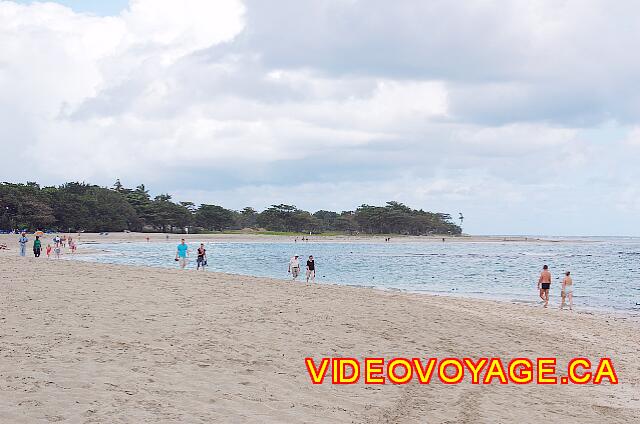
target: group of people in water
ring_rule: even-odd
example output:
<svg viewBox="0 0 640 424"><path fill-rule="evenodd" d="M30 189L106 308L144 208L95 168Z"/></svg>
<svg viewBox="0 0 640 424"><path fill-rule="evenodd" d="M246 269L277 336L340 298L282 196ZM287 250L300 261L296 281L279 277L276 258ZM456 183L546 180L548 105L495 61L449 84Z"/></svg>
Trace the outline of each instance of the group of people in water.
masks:
<svg viewBox="0 0 640 424"><path fill-rule="evenodd" d="M181 269L185 269L188 263L188 257L189 247L184 237L177 246L176 251L175 260L179 265ZM196 270L205 270L205 268L208 264L206 249L204 243L201 243L197 250ZM300 274L300 264L299 255L294 255L290 260L288 266L288 273L291 274L293 281L297 281ZM315 282L316 270L314 257L311 254L306 262L306 283Z"/></svg>
<svg viewBox="0 0 640 424"><path fill-rule="evenodd" d="M46 255L49 259L53 253L54 258L60 258L62 253L62 249L68 245L71 252L75 253L77 246L72 237L62 236L57 235L52 238L53 246L49 243L45 249ZM32 249L35 258L37 258L41 256L43 248L41 237L40 235L35 235L35 239L33 240ZM22 232L18 241L20 256L26 256L27 243L29 243L29 239L26 233Z"/></svg>
<svg viewBox="0 0 640 424"><path fill-rule="evenodd" d="M181 269L185 269L187 265L188 261L188 256L189 248L184 238L182 238L181 243L177 245L175 261L178 262ZM206 249L204 243L200 243L200 245L197 250L196 270L200 270L204 271L207 264L207 260Z"/></svg>
<svg viewBox="0 0 640 424"><path fill-rule="evenodd" d="M544 307L547 308L549 303L549 294L552 280L548 265L544 265L538 281L538 288L540 297L544 303ZM564 309L565 303L568 303L569 309L573 311L573 282L570 271L566 271L563 279L561 283L561 302L560 309Z"/></svg>
<svg viewBox="0 0 640 424"><path fill-rule="evenodd" d="M55 235L52 240L53 245L47 244L45 251L48 258L53 254L55 258L60 258L63 248L67 246L73 254L78 247L72 237ZM561 283L561 299L560 310L566 305L573 311L573 281L570 271L566 271ZM552 278L548 265L544 265L538 281L539 296L544 304L545 309L549 304L549 296ZM188 256L189 248L184 238L177 247L175 260L179 265L181 269L185 269L188 263ZM204 270L208 264L207 253L204 243L201 243L197 250L196 270ZM299 255L295 255L289 260L288 271L293 281L297 281L301 268ZM314 258L311 254L306 262L306 282L315 283L316 267ZM42 250L42 241L39 235L35 235L32 246L33 253L36 258L41 256ZM21 256L26 256L26 251L29 239L24 231L18 241Z"/></svg>
<svg viewBox="0 0 640 424"><path fill-rule="evenodd" d="M298 255L294 255L289 262L288 268L288 272L292 277L292 281L297 281L297 279L300 274L300 263ZM314 257L310 255L306 263L306 283L312 282L311 283L315 282L316 270L315 262Z"/></svg>
<svg viewBox="0 0 640 424"><path fill-rule="evenodd" d="M544 265L538 281L538 288L540 297L544 303L544 307L547 308L549 303L549 295L552 277L548 265ZM564 308L565 304L568 304L570 310L573 310L573 282L570 271L567 270L561 284L561 302L560 309ZM187 257L189 249L185 239L181 239L181 243L177 247L175 261L178 262L181 269L185 269L187 265L188 261ZM291 275L292 281L296 281L300 275L301 266L299 255L295 255L289 260L287 273ZM315 258L311 254L306 262L306 283L315 282L316 270ZM196 270L204 270L207 265L207 258L205 245L202 242L197 250Z"/></svg>

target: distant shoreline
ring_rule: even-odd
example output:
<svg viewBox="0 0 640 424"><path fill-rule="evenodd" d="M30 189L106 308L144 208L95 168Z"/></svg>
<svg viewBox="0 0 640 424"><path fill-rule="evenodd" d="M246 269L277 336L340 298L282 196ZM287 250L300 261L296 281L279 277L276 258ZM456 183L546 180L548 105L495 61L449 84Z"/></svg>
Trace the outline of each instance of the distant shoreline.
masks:
<svg viewBox="0 0 640 424"><path fill-rule="evenodd" d="M110 243L133 242L148 242L177 241L183 238L189 242L204 241L245 242L291 242L306 243L302 238L309 239L308 242L323 243L329 242L370 243L402 243L413 242L436 243L448 243L590 243L600 241L584 239L579 237L554 239L550 238L523 236L478 236L472 235L448 236L369 235L365 234L353 235L340 235L336 234L320 235L311 235L295 234L289 235L262 233L221 233L191 234L123 232L110 232L105 234L93 233L56 233L46 234L41 238L45 241L51 239L57 234L70 236L80 243ZM16 234L0 234L0 243L7 244L10 249L15 242ZM386 242L386 238L391 239Z"/></svg>

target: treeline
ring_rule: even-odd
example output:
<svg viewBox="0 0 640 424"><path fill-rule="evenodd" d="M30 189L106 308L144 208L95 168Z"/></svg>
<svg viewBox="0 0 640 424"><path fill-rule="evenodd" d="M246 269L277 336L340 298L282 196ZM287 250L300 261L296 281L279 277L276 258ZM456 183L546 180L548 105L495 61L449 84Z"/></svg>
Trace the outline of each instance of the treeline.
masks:
<svg viewBox="0 0 640 424"><path fill-rule="evenodd" d="M197 205L191 202L174 202L169 194L162 194L152 198L144 185L140 185L134 189L124 187L118 179L111 189L83 183L69 183L56 187L41 187L35 183L18 184L5 182L0 184L0 229L8 230L13 229L102 232L127 230L132 231L181 232L188 228L191 233L251 228L273 231L315 233L328 232L423 235L434 234L461 234L461 228L453 223L450 215L411 209L402 203L388 202L385 207L362 205L354 211L335 212L322 210L311 213L286 204L274 205L260 213L250 207L237 211L210 204Z"/></svg>

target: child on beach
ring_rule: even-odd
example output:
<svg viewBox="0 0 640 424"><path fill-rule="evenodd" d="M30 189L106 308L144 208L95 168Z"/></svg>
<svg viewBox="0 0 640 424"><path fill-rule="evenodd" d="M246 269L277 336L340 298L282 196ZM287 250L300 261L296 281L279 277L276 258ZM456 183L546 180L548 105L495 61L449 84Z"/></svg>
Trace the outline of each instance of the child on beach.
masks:
<svg viewBox="0 0 640 424"><path fill-rule="evenodd" d="M51 244L48 244L46 248L46 254L49 259L50 257L50 253L51 255L52 248Z"/></svg>
<svg viewBox="0 0 640 424"><path fill-rule="evenodd" d="M59 260L61 252L61 248L60 244L56 244L54 249L54 253L57 260L58 258Z"/></svg>

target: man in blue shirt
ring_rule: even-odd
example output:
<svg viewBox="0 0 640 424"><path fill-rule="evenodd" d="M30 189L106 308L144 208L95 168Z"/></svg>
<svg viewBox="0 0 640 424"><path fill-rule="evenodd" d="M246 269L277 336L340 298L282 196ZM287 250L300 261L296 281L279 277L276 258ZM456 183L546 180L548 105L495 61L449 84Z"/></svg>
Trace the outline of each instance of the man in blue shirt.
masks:
<svg viewBox="0 0 640 424"><path fill-rule="evenodd" d="M181 242L177 247L176 261L178 261L181 269L185 268L187 264L187 260L188 246L185 242L185 239L181 239Z"/></svg>
<svg viewBox="0 0 640 424"><path fill-rule="evenodd" d="M20 248L20 256L26 256L26 245L28 242L29 241L24 232L23 232L19 240Z"/></svg>

